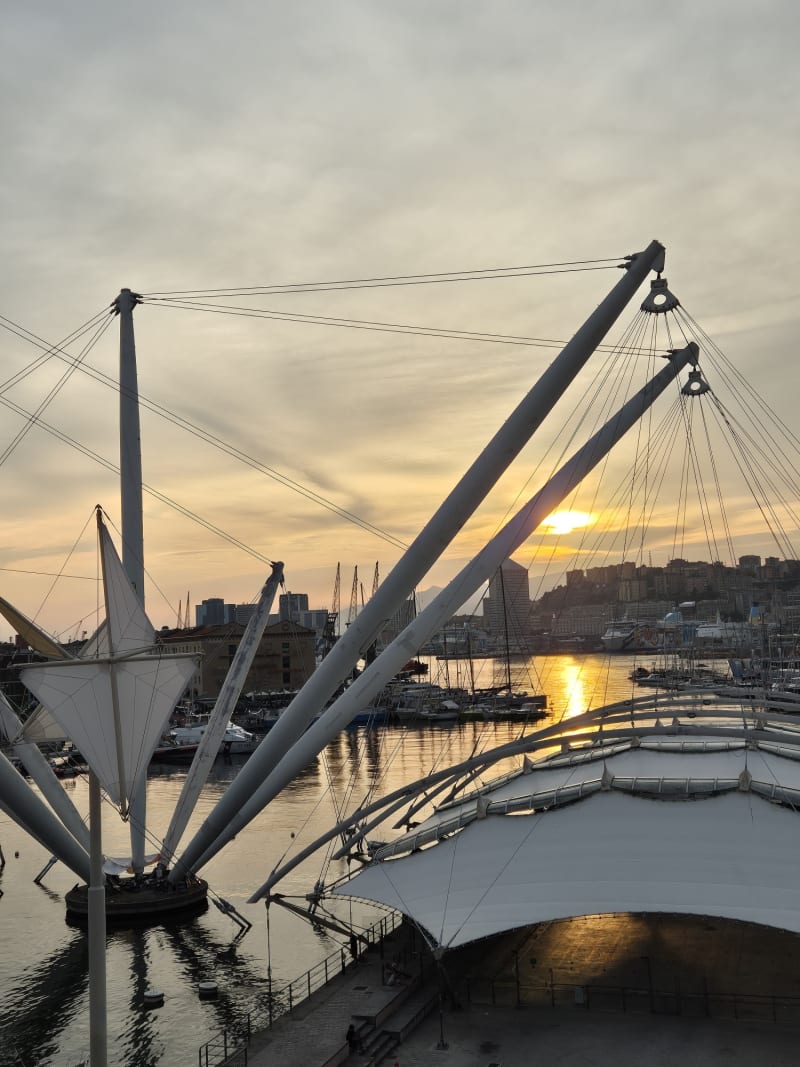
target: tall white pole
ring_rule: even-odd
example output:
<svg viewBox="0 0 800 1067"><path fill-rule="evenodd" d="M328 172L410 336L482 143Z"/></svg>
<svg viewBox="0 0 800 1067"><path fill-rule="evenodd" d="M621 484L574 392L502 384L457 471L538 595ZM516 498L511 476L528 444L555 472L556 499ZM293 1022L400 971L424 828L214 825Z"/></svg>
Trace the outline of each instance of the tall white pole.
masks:
<svg viewBox="0 0 800 1067"><path fill-rule="evenodd" d="M122 553L123 566L140 601L144 606L144 582L141 449L136 351L133 322L133 310L141 299L129 289L122 289L115 302L120 319L120 351L119 374L120 409L120 446Z"/></svg>
<svg viewBox="0 0 800 1067"><path fill-rule="evenodd" d="M139 298L128 289L123 289L114 304L120 319L120 438L121 516L123 548L123 565L134 590L143 605L144 591L141 454L135 345L132 311ZM102 807L100 782L95 773L89 773L90 868L87 905L88 912L90 1059L91 1067L107 1067L106 918L102 841ZM146 816L146 785L130 798L130 831L133 869L139 874L144 869L144 831Z"/></svg>
<svg viewBox="0 0 800 1067"><path fill-rule="evenodd" d="M194 868L201 854L209 858L231 838L226 829L252 793L257 789L322 709L364 651L420 581L528 441L601 342L651 269L663 270L664 247L654 240L645 251L631 257L623 276L536 383L471 466L385 580L300 691L208 816L169 875L173 881Z"/></svg>
<svg viewBox="0 0 800 1067"><path fill-rule="evenodd" d="M133 309L140 301L140 297L129 289L122 289L115 302L120 321L119 390L120 400L120 472L122 551L123 567L140 602L144 607L144 564L143 541L142 474L138 384ZM130 834L133 870L137 875L144 871L146 812L146 784L133 791L129 800Z"/></svg>
<svg viewBox="0 0 800 1067"><path fill-rule="evenodd" d="M89 776L90 868L90 879L88 889L89 1008L90 1048L90 1067L107 1067L107 1003L106 980L106 921L104 876L103 872L101 791L99 779L90 769Z"/></svg>

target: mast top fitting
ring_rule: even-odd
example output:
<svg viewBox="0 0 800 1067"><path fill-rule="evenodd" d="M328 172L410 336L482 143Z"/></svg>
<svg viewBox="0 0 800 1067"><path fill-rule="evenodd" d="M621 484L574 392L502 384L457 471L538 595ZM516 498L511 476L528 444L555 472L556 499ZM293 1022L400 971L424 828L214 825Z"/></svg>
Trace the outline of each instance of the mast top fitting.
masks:
<svg viewBox="0 0 800 1067"><path fill-rule="evenodd" d="M123 288L110 306L116 315L119 315L123 309L132 309L142 302L142 296L128 288Z"/></svg>
<svg viewBox="0 0 800 1067"><path fill-rule="evenodd" d="M663 314L680 306L680 302L670 291L667 284L667 279L659 277L651 281L651 289L650 293L641 304L641 310L655 314Z"/></svg>
<svg viewBox="0 0 800 1067"><path fill-rule="evenodd" d="M687 381L681 389L681 393L686 396L698 396L710 391L710 387L703 377L701 371L696 367L689 372Z"/></svg>

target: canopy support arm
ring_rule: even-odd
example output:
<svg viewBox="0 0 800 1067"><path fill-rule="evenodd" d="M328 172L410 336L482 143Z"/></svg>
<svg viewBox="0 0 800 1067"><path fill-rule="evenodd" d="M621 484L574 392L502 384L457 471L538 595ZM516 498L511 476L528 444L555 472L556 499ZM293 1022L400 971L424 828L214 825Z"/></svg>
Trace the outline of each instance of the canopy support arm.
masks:
<svg viewBox="0 0 800 1067"><path fill-rule="evenodd" d="M173 881L214 855L230 838L228 827L245 802L276 767L322 709L383 626L418 584L529 440L597 348L650 271L664 269L664 247L655 240L642 252L630 257L622 277L535 384L491 440L318 667L200 827L170 876Z"/></svg>
<svg viewBox="0 0 800 1067"><path fill-rule="evenodd" d="M356 680L305 733L229 825L227 833L231 837L265 807L268 802L307 765L310 761L397 672L415 650L422 646L439 627L518 549L537 527L608 453L686 366L697 362L698 346L692 341L682 351L672 353L669 363L622 407L520 510L483 549L377 659ZM251 899L258 899L263 893L263 886ZM199 865L211 858L210 854L201 857Z"/></svg>

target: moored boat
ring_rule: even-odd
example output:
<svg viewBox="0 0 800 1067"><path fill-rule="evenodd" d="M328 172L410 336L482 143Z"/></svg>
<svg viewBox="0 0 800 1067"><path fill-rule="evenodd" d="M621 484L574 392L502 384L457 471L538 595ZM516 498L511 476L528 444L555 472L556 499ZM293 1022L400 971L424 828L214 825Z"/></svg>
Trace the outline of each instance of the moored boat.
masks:
<svg viewBox="0 0 800 1067"><path fill-rule="evenodd" d="M255 750L259 743L255 735L230 721L228 722L219 751L219 755L250 755ZM170 731L170 737L177 747L192 746L196 749L200 743L208 724L207 720L189 725L177 727Z"/></svg>
<svg viewBox="0 0 800 1067"><path fill-rule="evenodd" d="M151 762L172 763L187 763L193 759L198 747L198 742L188 742L180 743L169 737L164 739L162 744L157 747L152 756Z"/></svg>
<svg viewBox="0 0 800 1067"><path fill-rule="evenodd" d="M601 636L600 640L606 652L626 652L653 651L659 647L659 641L658 632L654 624L623 619L611 623Z"/></svg>

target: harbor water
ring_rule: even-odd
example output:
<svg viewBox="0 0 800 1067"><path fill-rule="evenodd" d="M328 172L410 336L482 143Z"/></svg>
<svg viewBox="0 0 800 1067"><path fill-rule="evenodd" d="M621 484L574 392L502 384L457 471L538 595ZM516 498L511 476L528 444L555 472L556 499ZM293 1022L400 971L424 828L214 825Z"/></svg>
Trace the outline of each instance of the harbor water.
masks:
<svg viewBox="0 0 800 1067"><path fill-rule="evenodd" d="M425 725L408 724L343 730L315 761L201 871L216 898L232 905L253 926L246 933L218 906L179 924L107 931L108 1063L117 1067L196 1063L200 1046L240 1016L264 1004L269 985L276 989L347 945L347 938L310 924L278 905L248 904L247 899L275 867L334 823L339 809L351 809L374 786L381 794L480 750L501 744L552 720L570 716L608 702L642 694L628 678L637 661L631 656L563 655L510 664L513 688L548 695L547 719L524 727L514 722L471 721ZM6 863L0 874L2 947L0 955L0 1067L76 1067L89 1059L87 935L65 921L64 895L75 883L75 875L58 863L34 884L50 856L0 811L0 843ZM179 797L187 769L153 764L148 781L147 820L154 852ZM490 687L510 665L488 660L478 664L453 661L431 663L430 679L445 671L450 684ZM218 760L183 842L187 841L241 767L246 756ZM315 856L296 869L278 889L300 906L322 872L322 859ZM104 852L123 857L128 849L128 829L109 805L103 815ZM360 927L376 922L380 913L342 901L334 913ZM88 782L81 776L64 782L79 811L88 812ZM219 996L209 1000L198 995L198 983L216 981ZM149 989L163 993L163 1007L147 1007L144 994ZM334 875L346 873L343 860L331 867ZM497 765L498 774L511 767Z"/></svg>

